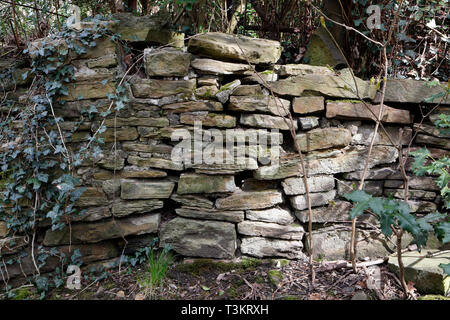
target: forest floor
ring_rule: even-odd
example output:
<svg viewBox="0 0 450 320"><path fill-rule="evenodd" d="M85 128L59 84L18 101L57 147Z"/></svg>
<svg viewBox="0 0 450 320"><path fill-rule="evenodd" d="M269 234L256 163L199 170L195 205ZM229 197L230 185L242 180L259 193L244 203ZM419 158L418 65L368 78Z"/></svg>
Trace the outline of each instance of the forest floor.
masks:
<svg viewBox="0 0 450 320"><path fill-rule="evenodd" d="M319 264L316 268L316 278L313 286L309 266L305 261L247 259L237 262L219 262L206 259L195 259L177 263L169 267L166 276L157 288L149 288L142 279L146 276L143 265L123 270L120 273L116 270L110 270L106 279L89 283L82 281L82 290L57 289L50 293L48 299L95 300L176 300L180 299L187 300L265 300L347 300L351 299L364 300L386 300L405 299L396 276L389 272L385 264L378 265L381 271L381 282L379 290L371 290L369 273L367 268L360 268L356 275L349 267L337 268L326 268Z"/></svg>

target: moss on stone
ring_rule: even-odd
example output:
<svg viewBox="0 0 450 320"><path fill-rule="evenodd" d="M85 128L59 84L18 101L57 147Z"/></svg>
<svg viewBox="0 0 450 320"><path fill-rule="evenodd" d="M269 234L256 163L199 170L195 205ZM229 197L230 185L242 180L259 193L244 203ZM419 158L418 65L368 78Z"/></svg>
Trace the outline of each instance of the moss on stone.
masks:
<svg viewBox="0 0 450 320"><path fill-rule="evenodd" d="M216 261L212 259L196 259L194 262L185 264L179 264L175 267L175 271L188 273L195 276L203 274L205 272L211 272L215 271L222 272L229 272L232 270L241 271L250 270L254 269L262 264L262 261L252 258L245 258L240 262L232 262Z"/></svg>
<svg viewBox="0 0 450 320"><path fill-rule="evenodd" d="M269 272L268 270L268 275L270 283L271 283L275 286L276 286L281 282L283 277L281 271L277 270L270 270Z"/></svg>
<svg viewBox="0 0 450 320"><path fill-rule="evenodd" d="M450 300L450 297L448 297L440 295L426 295L424 296L418 297L418 300Z"/></svg>

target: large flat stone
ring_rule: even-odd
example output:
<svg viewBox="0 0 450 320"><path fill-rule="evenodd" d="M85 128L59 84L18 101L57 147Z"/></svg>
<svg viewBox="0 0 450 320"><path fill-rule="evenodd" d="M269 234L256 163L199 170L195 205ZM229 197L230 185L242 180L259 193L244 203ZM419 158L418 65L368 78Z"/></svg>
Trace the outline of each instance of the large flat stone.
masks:
<svg viewBox="0 0 450 320"><path fill-rule="evenodd" d="M215 220L232 222L236 223L244 220L244 211L223 211L215 209L210 209L194 207L182 207L175 210L178 215L184 217L189 218L193 218L209 220Z"/></svg>
<svg viewBox="0 0 450 320"><path fill-rule="evenodd" d="M315 66L307 64L287 64L285 65L276 65L274 69L281 76L303 76L307 75L316 74L333 75L335 73L331 69L323 66Z"/></svg>
<svg viewBox="0 0 450 320"><path fill-rule="evenodd" d="M181 175L178 184L177 194L190 194L209 193L234 192L236 188L234 176L220 176L210 175L190 174L186 173Z"/></svg>
<svg viewBox="0 0 450 320"><path fill-rule="evenodd" d="M306 169L309 175L326 174L332 174L362 170L364 167L367 156L367 148L357 146L341 152L334 157L308 160L305 164ZM279 165L265 166L258 168L254 173L254 179L267 180L281 179L294 176L302 176L300 166L300 160L295 159L281 159ZM369 168L381 164L394 163L398 156L397 148L386 146L373 146L372 153L369 162Z"/></svg>
<svg viewBox="0 0 450 320"><path fill-rule="evenodd" d="M292 223L295 221L295 217L289 210L280 208L270 208L272 209L256 210L247 210L245 215L247 220L275 223L283 225L287 225Z"/></svg>
<svg viewBox="0 0 450 320"><path fill-rule="evenodd" d="M299 144L300 148L303 152L307 152L320 149L324 149L340 147L344 147L350 144L352 140L352 136L350 130L343 128L318 128L309 131L305 133L297 134L297 140Z"/></svg>
<svg viewBox="0 0 450 320"><path fill-rule="evenodd" d="M388 126L384 126L384 129L380 128L378 130L374 142L375 145L384 145L397 146L401 138L402 145L408 145L412 138L412 131L409 127L404 128ZM367 124L362 124L358 122L354 124L345 125L352 131L353 135L351 143L353 144L370 145L372 139L374 134L374 130L375 124L371 125ZM400 138L400 129L403 129L402 135Z"/></svg>
<svg viewBox="0 0 450 320"><path fill-rule="evenodd" d="M315 230L314 229L312 238L314 250L313 255L314 258L323 258L327 260L350 259L349 245L351 236L351 230L346 226L336 225ZM374 258L384 257L397 249L395 247L391 242L386 240L383 235L376 232L365 231L357 228L357 233L356 256L363 258L367 257ZM409 234L405 234L401 245L406 248L413 239ZM306 239L306 245L308 248L309 244L308 239Z"/></svg>
<svg viewBox="0 0 450 320"><path fill-rule="evenodd" d="M222 111L223 107L220 102L212 101L203 101L192 101L176 103L164 105L162 108L165 113L179 113L199 111Z"/></svg>
<svg viewBox="0 0 450 320"><path fill-rule="evenodd" d="M320 193L310 193L311 207L315 207L328 204L329 202L335 198L336 194L336 190L331 190L331 191ZM306 195L299 195L290 198L291 204L294 209L299 210L304 210L308 208Z"/></svg>
<svg viewBox="0 0 450 320"><path fill-rule="evenodd" d="M305 259L306 257L302 251L303 247L302 241L291 241L287 240L273 239L258 237L243 237L241 244L240 249L242 253L248 255L260 258L271 257L282 257L290 259Z"/></svg>
<svg viewBox="0 0 450 320"><path fill-rule="evenodd" d="M294 98L293 103L293 109L294 113L303 114L307 114L320 112L324 110L325 108L325 101L324 97L320 96L310 96L306 97L298 97Z"/></svg>
<svg viewBox="0 0 450 320"><path fill-rule="evenodd" d="M317 192L328 191L334 189L335 183L333 176L314 176L307 179L309 190L309 192ZM303 178L291 177L293 178L288 178L283 181L282 184L285 195L297 195L306 193L306 191L304 183Z"/></svg>
<svg viewBox="0 0 450 320"><path fill-rule="evenodd" d="M233 111L248 112L260 112L267 113L278 116L284 116L288 115L290 107L290 101L283 99L279 98L275 98L271 96L231 96L229 105L228 109Z"/></svg>
<svg viewBox="0 0 450 320"><path fill-rule="evenodd" d="M203 126L208 127L231 128L236 127L236 118L233 116L223 114L211 113L207 111L195 111L197 112L182 113L180 116L180 123L194 125L195 122L200 122Z"/></svg>
<svg viewBox="0 0 450 320"><path fill-rule="evenodd" d="M208 74L221 75L240 74L245 72L251 70L251 66L247 64L226 62L210 59L198 58L193 60L191 64L193 68L198 70L202 73Z"/></svg>
<svg viewBox="0 0 450 320"><path fill-rule="evenodd" d="M439 266L439 264L446 264L450 263L450 255L449 251L440 253L436 250L430 250L424 249L420 253L416 251L410 252L406 252L402 254L402 259L405 269L405 280L413 282L416 289L422 293L437 293L445 295L450 291L450 276L446 275ZM396 254L389 256L388 267L393 271L398 273L398 258ZM427 254L434 254L434 256L428 257Z"/></svg>
<svg viewBox="0 0 450 320"><path fill-rule="evenodd" d="M421 81L410 79L388 79L386 85L386 90L384 100L387 102L414 103L421 103L425 102L425 99L445 91L446 86L447 88L447 83L441 82L439 86L430 87L426 81ZM440 102L443 104L450 104L450 97L446 96L448 97L441 102L443 97L437 98L431 103L436 104ZM378 95L375 101L379 101L381 97Z"/></svg>
<svg viewBox="0 0 450 320"><path fill-rule="evenodd" d="M121 198L126 200L129 199L158 199L169 198L173 190L175 184L173 182L165 181L160 181L150 182L135 180L122 180L121 185Z"/></svg>
<svg viewBox="0 0 450 320"><path fill-rule="evenodd" d="M116 217L122 217L127 216L133 214L143 214L151 212L162 208L164 204L163 201L151 199L149 200L127 201L118 201L112 204L112 214Z"/></svg>
<svg viewBox="0 0 450 320"><path fill-rule="evenodd" d="M289 118L286 118L277 116L273 116L261 114L241 114L240 121L241 124L248 126L260 128L278 129L283 130L289 130L292 125ZM297 122L294 121L293 123L295 130L297 127Z"/></svg>
<svg viewBox="0 0 450 320"><path fill-rule="evenodd" d="M247 62L254 64L265 64L274 63L280 58L282 49L281 44L277 41L262 39L257 39L244 36L214 32L208 33L201 34L190 39L188 45L188 51L200 55L222 60L234 60Z"/></svg>
<svg viewBox="0 0 450 320"><path fill-rule="evenodd" d="M236 248L236 243L237 239L236 234L235 225L232 223L216 221L209 221L180 218L179 217L170 221L162 227L160 234L161 247L169 243L175 252L185 256L201 257L225 259L233 258Z"/></svg>
<svg viewBox="0 0 450 320"><path fill-rule="evenodd" d="M235 210L262 209L272 207L283 202L282 195L280 191L274 190L266 190L268 191L252 192L245 192L243 191L237 192L225 198L217 199L216 206L218 209Z"/></svg>
<svg viewBox="0 0 450 320"><path fill-rule="evenodd" d="M301 240L304 234L304 230L301 226L296 224L286 225L282 225L274 223L270 223L257 221L245 221L238 223L238 233L248 236L259 236L273 238L292 240Z"/></svg>
<svg viewBox="0 0 450 320"><path fill-rule="evenodd" d="M353 102L339 102L328 102L326 106L326 118L333 118L350 119L361 120L375 120L378 116L380 108L380 105L367 104L367 108L363 103ZM412 120L410 113L408 110L397 109L384 105L381 121L385 123L391 123L410 124ZM371 113L368 109L372 111Z"/></svg>
<svg viewBox="0 0 450 320"><path fill-rule="evenodd" d="M328 205L328 206L317 208L312 209L312 223L327 223L338 222L349 221L349 212L353 205L349 202L343 201L336 201ZM308 210L302 210L300 211L295 211L296 217L303 223L309 222L309 214Z"/></svg>
<svg viewBox="0 0 450 320"><path fill-rule="evenodd" d="M184 168L183 164L176 163L171 160L158 158L144 158L136 156L129 156L127 160L129 164L134 165L139 167L152 168L165 169L167 170L182 171Z"/></svg>
<svg viewBox="0 0 450 320"><path fill-rule="evenodd" d="M185 206L189 207L193 207L211 209L214 207L214 202L205 197L196 195L180 195L176 193L174 193L171 197L172 200Z"/></svg>
<svg viewBox="0 0 450 320"><path fill-rule="evenodd" d="M47 230L43 242L44 246L52 246L65 244L94 243L109 239L119 238L130 235L138 235L151 233L155 233L158 229L160 218L160 214L150 214L150 215L131 217L123 219L111 220L100 222L82 223L72 224L70 228L66 227L61 230Z"/></svg>
<svg viewBox="0 0 450 320"><path fill-rule="evenodd" d="M148 49L148 48L144 50L144 61L146 74L149 76L179 77L187 75L191 59L191 55L180 50L168 49L156 50Z"/></svg>
<svg viewBox="0 0 450 320"><path fill-rule="evenodd" d="M160 98L179 94L183 94L189 97L192 95L195 89L196 83L195 79L187 80L166 80L144 79L138 79L131 82L131 87L134 97L139 98Z"/></svg>
<svg viewBox="0 0 450 320"><path fill-rule="evenodd" d="M276 93L280 95L301 96L304 92L310 94L319 94L331 97L349 98L353 99L357 98L355 86L353 79L348 69L340 70L340 75L328 75L314 74L292 77L274 82L270 84L271 89ZM360 98L365 99L374 99L376 91L376 86L367 81L362 80L356 77Z"/></svg>

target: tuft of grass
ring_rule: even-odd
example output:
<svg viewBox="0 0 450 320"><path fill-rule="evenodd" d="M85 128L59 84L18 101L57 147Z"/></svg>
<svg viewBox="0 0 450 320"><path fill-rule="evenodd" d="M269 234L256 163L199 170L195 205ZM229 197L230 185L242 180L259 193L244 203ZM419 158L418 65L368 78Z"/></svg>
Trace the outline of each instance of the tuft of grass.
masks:
<svg viewBox="0 0 450 320"><path fill-rule="evenodd" d="M144 275L137 280L140 286L142 287L151 294L152 294L154 288L159 287L162 283L166 275L169 268L174 262L174 257L170 251L171 248L169 246L165 246L160 252L153 248L150 250L145 267Z"/></svg>

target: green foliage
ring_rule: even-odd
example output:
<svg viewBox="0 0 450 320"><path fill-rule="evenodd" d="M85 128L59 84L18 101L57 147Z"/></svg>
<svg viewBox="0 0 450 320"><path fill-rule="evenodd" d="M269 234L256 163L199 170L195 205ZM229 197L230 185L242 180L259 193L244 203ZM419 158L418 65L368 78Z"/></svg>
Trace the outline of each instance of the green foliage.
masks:
<svg viewBox="0 0 450 320"><path fill-rule="evenodd" d="M68 94L68 86L73 84L74 66L65 63L68 59L86 53L86 48L95 47L97 39L108 37L115 39L119 38L105 28L101 17L91 19L95 24L91 27L80 32L66 28L50 37L52 41L43 40L39 48L34 48L30 53L36 57L32 63L31 73L34 77L33 87L29 91L29 101L23 105L12 101L6 101L11 107L11 116L0 120L0 140L9 146L0 152L0 165L3 173L0 203L0 220L4 221L14 235L33 235L36 231L38 222L49 218L52 230L64 228L71 217L85 214L74 206L86 188L79 187L80 180L74 176L75 169L86 159L96 158L101 150L99 145L103 144L103 139L94 134L89 140L89 144L67 149L66 145L76 128L69 132L59 133L58 127L65 119L56 116L53 107L57 103L62 106L63 101L57 99ZM75 250L70 258L54 249L47 251L39 247L34 256L39 268L45 265L48 258L57 257L63 266L67 263L81 265L81 253ZM44 296L51 287L60 287L64 282L65 272L59 268L45 278L38 275L32 277L39 293ZM112 110L120 110L128 100L123 86L118 86L115 94L108 97L116 107ZM87 110L82 110L83 115L78 124L82 123L85 118L90 119L96 116L107 117L112 111L99 113L93 105ZM19 263L28 253L23 252L17 256L8 260L8 264ZM65 42L66 46L61 49L52 43ZM107 128L101 125L97 133L103 133Z"/></svg>
<svg viewBox="0 0 450 320"><path fill-rule="evenodd" d="M143 287L151 291L155 288L161 285L162 281L166 276L168 269L174 262L174 258L171 252L170 253L171 247L167 244L162 250L158 251L157 247L151 246L147 248L148 255L147 256L147 261L145 267L145 272L143 276L138 279L138 283Z"/></svg>
<svg viewBox="0 0 450 320"><path fill-rule="evenodd" d="M410 208L407 202L390 198L378 197L374 197L361 190L356 190L344 195L344 198L355 203L350 213L350 219L353 219L363 214L366 210L370 210L377 218L380 223L382 233L387 237L391 236L392 232L392 228L401 229L411 234L419 249L425 246L428 238L428 234L433 231L441 242L446 243L450 242L450 223L445 221L448 219L448 215L437 212L429 214L424 217L418 218L410 213ZM448 267L444 270L448 271Z"/></svg>

